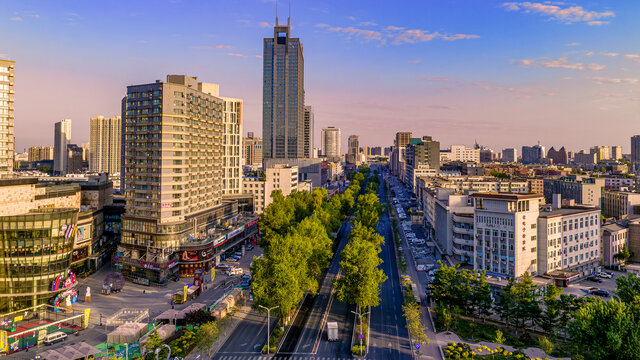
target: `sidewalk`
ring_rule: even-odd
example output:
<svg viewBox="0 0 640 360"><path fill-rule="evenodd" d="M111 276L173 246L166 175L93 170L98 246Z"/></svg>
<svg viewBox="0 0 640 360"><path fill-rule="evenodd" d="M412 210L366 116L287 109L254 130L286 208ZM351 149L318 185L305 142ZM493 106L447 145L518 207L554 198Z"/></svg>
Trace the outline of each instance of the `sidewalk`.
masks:
<svg viewBox="0 0 640 360"><path fill-rule="evenodd" d="M211 358L215 357L216 354L222 346L224 344L234 331L238 324L244 320L248 314L252 311L250 306L244 305L235 313L229 318L225 319L226 323L224 327L220 328L220 333L218 338L212 346L213 350L211 354ZM190 359L202 358L203 359L208 357L206 351L197 351L195 348L190 354L185 357L185 360Z"/></svg>
<svg viewBox="0 0 640 360"><path fill-rule="evenodd" d="M519 350L511 346L487 342L473 343L464 341L456 334L452 332L439 332L436 336L436 343L443 348L446 348L449 343L464 343L468 344L473 348L484 347L479 351L475 351L480 355L486 355L491 353L486 348L492 350L498 347L501 347L508 351L515 351ZM546 355L540 348L528 348L520 350L531 359L540 358L538 359L561 360L572 360L569 358L557 358Z"/></svg>

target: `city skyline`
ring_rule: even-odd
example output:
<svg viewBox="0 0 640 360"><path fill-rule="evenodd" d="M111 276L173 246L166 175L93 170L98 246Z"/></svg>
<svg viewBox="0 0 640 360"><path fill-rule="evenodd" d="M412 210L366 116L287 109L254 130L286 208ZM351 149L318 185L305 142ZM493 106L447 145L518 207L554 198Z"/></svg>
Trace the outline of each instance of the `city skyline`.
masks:
<svg viewBox="0 0 640 360"><path fill-rule="evenodd" d="M640 28L634 21L639 5L634 3L610 4L603 2L552 4L540 2L491 1L480 4L428 4L404 2L415 10L408 14L392 4L379 3L365 7L360 3L314 2L297 1L292 4L292 31L305 43L305 101L315 107L317 129L329 126L341 127L344 144L349 133L359 134L363 146L390 145L386 133L409 130L419 135L430 134L444 145L480 143L497 150L538 143L574 151L600 144L622 145L625 153L630 151L629 136L637 133L638 107L639 50L624 37ZM0 7L7 18L0 22L0 30L16 35L8 38L0 56L16 61L16 149L52 144L51 131L29 132L31 128L50 128L62 118L74 120L74 144L89 140L89 119L97 115L116 116L127 84L159 79L170 73L192 74L216 82L245 99L245 130L261 135L261 39L270 35L275 17L275 3L257 0L249 6L232 3L196 4L177 1L156 2L95 4L50 3L34 1L23 3L4 3ZM154 28L151 18L173 16L176 26L154 31L139 29ZM226 14L215 22L203 21L212 13ZM601 126L614 119L618 127ZM281 12L287 12L287 4L280 4ZM502 135L503 129L510 132L508 139ZM316 145L321 133L315 131ZM116 58L107 54L126 54Z"/></svg>

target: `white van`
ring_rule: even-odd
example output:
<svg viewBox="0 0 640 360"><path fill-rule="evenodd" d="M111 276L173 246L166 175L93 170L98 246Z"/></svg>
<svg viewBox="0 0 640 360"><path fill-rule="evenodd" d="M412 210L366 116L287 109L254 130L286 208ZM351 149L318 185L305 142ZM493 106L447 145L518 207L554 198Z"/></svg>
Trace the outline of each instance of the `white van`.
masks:
<svg viewBox="0 0 640 360"><path fill-rule="evenodd" d="M60 342L66 340L67 336L64 332L58 331L47 335L43 341L45 345L52 345L58 342Z"/></svg>

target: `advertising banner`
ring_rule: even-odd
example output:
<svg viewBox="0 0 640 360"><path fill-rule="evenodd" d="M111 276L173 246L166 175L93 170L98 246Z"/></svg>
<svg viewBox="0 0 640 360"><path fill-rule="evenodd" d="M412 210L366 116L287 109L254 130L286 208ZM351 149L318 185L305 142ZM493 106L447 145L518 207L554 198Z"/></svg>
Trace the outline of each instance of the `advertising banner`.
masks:
<svg viewBox="0 0 640 360"><path fill-rule="evenodd" d="M90 309L85 309L84 311L84 315L83 322L84 328L88 328L89 325Z"/></svg>

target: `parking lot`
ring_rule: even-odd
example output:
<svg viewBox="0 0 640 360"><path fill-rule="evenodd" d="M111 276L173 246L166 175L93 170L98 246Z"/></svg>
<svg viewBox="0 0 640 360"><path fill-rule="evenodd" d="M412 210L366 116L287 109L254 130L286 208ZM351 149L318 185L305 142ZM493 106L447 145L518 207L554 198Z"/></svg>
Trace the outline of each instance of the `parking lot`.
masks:
<svg viewBox="0 0 640 360"><path fill-rule="evenodd" d="M605 299L611 299L616 289L615 279L618 277L627 275L623 272L607 270L607 272L612 273L612 278L602 278L596 277L600 281L592 281L587 279L583 279L578 282L569 285L564 291L565 294L570 294L580 297L584 296L599 297L590 293L594 290L604 290L609 293L609 297L602 297Z"/></svg>

